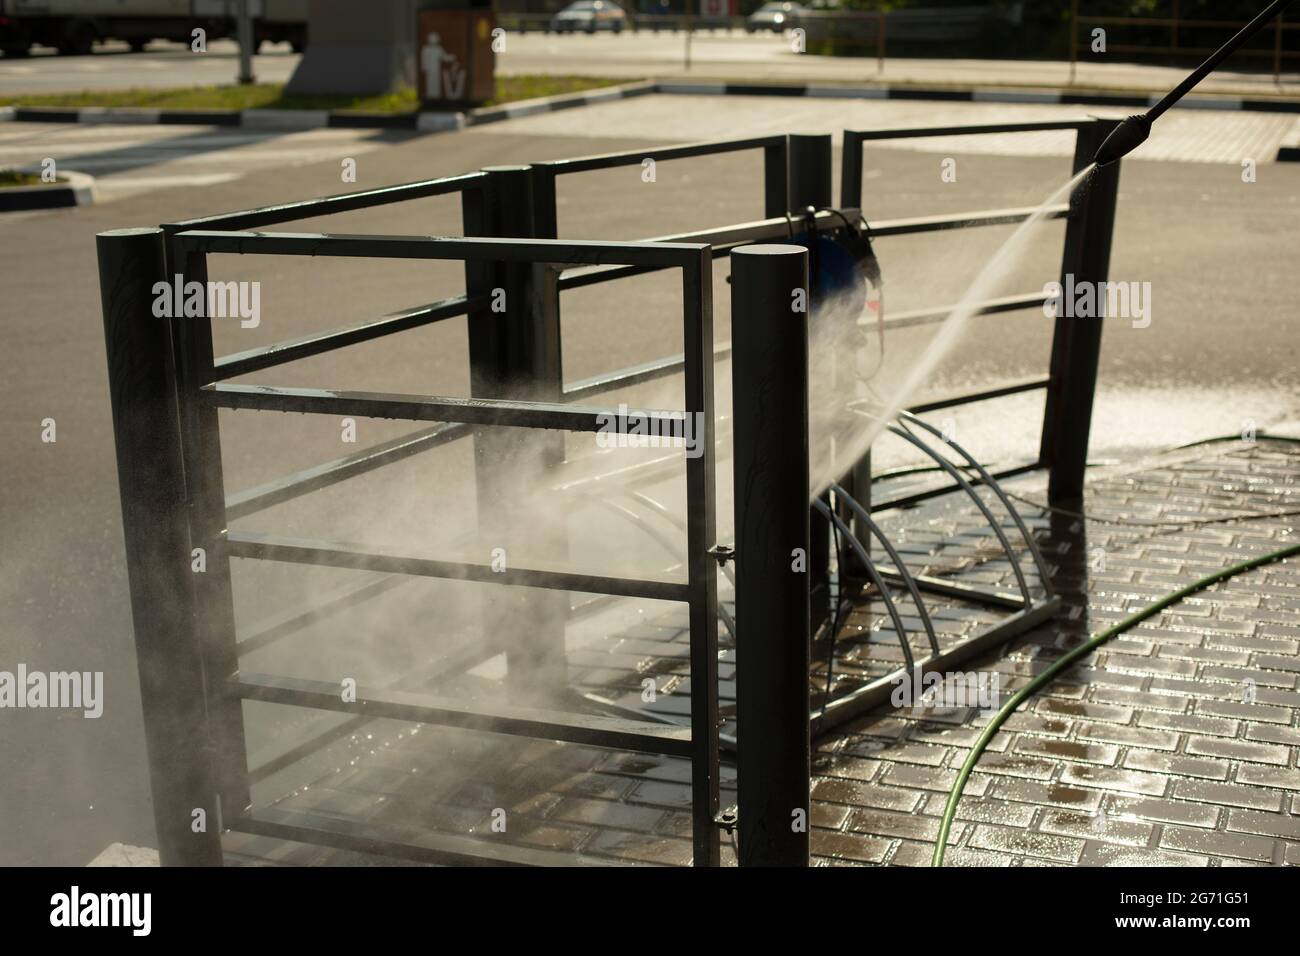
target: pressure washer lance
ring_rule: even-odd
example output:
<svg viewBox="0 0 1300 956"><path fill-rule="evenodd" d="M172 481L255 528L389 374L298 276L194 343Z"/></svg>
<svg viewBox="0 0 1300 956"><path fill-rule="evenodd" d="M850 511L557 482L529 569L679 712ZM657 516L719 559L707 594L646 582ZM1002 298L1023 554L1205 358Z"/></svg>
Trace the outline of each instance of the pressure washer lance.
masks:
<svg viewBox="0 0 1300 956"><path fill-rule="evenodd" d="M1178 85L1145 113L1130 116L1117 126L1102 144L1095 155L1094 162L1097 166L1104 166L1125 156L1148 138L1152 122L1184 96L1223 61L1291 4L1294 0L1275 0L1271 4L1192 72Z"/></svg>

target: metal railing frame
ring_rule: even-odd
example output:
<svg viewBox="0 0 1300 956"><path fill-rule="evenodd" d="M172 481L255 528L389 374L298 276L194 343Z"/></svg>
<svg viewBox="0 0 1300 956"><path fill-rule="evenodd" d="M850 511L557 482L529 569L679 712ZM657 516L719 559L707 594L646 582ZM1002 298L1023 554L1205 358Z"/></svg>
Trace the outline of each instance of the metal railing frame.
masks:
<svg viewBox="0 0 1300 956"><path fill-rule="evenodd" d="M531 235L538 231L526 211L536 211L530 193L535 174L531 168L487 168L480 173L213 217L166 226L173 260L182 260L173 239L196 226L244 229L457 191L463 196L465 234ZM267 394L265 389L220 385L219 381L458 315L466 315L479 330L501 318L486 312L486 290L511 280L507 272L479 273L467 262L467 294L365 323L234 355L213 363L213 380L203 401L229 407L308 407L323 396L304 390ZM464 436L485 437L465 423L441 423L227 498L227 520L254 512ZM498 386L509 377L520 375L565 403L626 382L589 381L575 389L558 389L558 304L554 294L568 285L560 272L539 311L529 317L542 327L537 336L557 336L548 367L530 364L531 355L508 355L518 336L498 329L498 338L471 335L472 388L477 389L486 381ZM648 155L660 159L678 159L760 148L764 151L764 208L785 208L776 198L788 177L783 137L765 137L589 157L536 177L551 188L555 174L639 163ZM732 247L787 232L789 221L784 216L706 231L695 237L663 237L645 242L709 241L711 256L725 255ZM613 266L577 267L573 287L668 268L663 264L648 260ZM246 641L254 649L297 630L318 615L304 612L262 629ZM406 578L394 574L334 598L338 610L378 596ZM657 364L649 378L685 371L687 352ZM367 397L351 396L355 415L378 407ZM254 543L237 539L234 543L242 558ZM338 728L316 737L321 746L338 736ZM442 413L422 407L407 414L427 416ZM313 740L294 750L301 756L313 748ZM831 227L827 214L821 216L818 228ZM534 654L528 665L547 665ZM697 861L708 862L711 856L697 854ZM465 668L479 661L466 658ZM265 776L255 768L252 778Z"/></svg>
<svg viewBox="0 0 1300 956"><path fill-rule="evenodd" d="M686 601L690 607L692 685L714 691L692 694L693 730L607 717L474 712L397 687L359 693L358 721L386 716L684 755L692 760L695 863L718 863L717 602L713 531L713 455L688 461L687 582L622 580L521 568L501 575L475 564L228 531L228 522L466 436L481 440L491 425L595 431L596 416L613 410L571 404L626 385L685 372L687 413L700 412L713 445L711 261L747 244L788 238L791 211L832 205L829 136L779 136L638 151L481 172L99 236L101 283L132 599L163 863L219 864L222 827L343 846L410 850L419 859L483 863L475 841L438 837L399 839L372 826L252 810L248 783L274 770L247 767L240 701L252 699L337 711L336 695L304 682L239 673L238 656L303 629L323 614L378 597L410 575L492 581L551 591L578 590ZM148 320L152 286L176 273L205 282L210 253L442 259L465 262L466 294L334 330L216 359L208 322L170 320L162 336ZM555 182L562 174L750 150L764 150L764 220L641 242L584 242L556 240ZM232 378L461 315L488 319L470 338L470 399L230 385ZM559 363L559 292L660 269L681 269L685 305L683 353L565 385ZM226 497L216 410L223 407L392 417L435 423L407 435ZM235 557L368 569L385 575L331 597L327 608L285 613L241 640L235 635L229 563ZM1050 378L946 399L920 407L944 407L1047 386L1049 412L1038 462L1052 467L1055 501L1069 488L1070 448L1086 447L1087 419L1065 413L1082 395L1090 408L1099 335L1064 327L1057 321ZM459 194L466 238L276 234L251 229L430 196ZM1116 170L1088 190L1088 201L1050 212L1068 219L1065 262L1083 276L1105 278ZM1076 170L1111 128L1105 120L933 130L846 132L841 207L855 213L861 197L861 145L872 138L1076 128ZM1031 209L877 222L871 232L879 237L1023 221ZM513 325L487 310L487 293L504 286L529 306ZM1042 304L1041 293L986 302L983 312L995 313ZM487 851L490 862L559 862L554 854ZM177 566L195 546L207 549L207 571L199 576ZM891 328L939 320L947 312L931 310L891 317ZM276 760L276 770L337 735L338 728ZM196 834L190 824L197 807L218 824ZM818 229L840 229L839 216L823 210L814 221ZM509 382L523 382L521 394L494 395ZM856 473L862 496L870 490L869 474ZM192 735L184 746L174 742L178 725ZM870 512L899 504L871 503ZM176 600L158 600L161 587Z"/></svg>
<svg viewBox="0 0 1300 956"><path fill-rule="evenodd" d="M216 675L237 673L228 563L230 556L273 557L474 578L483 569L265 540L224 533L231 515L213 493L221 487L216 407L292 408L408 416L412 418L466 419L438 425L233 497L230 511L240 517L467 434L474 422L594 429L594 411L543 403L335 395L222 385L223 380L483 308L483 298L469 294L370 322L216 360L211 355L210 332L173 322L174 355L167 355L168 379L177 390L179 446L190 453L185 489L167 489L187 504L187 538L208 543L208 574L189 614L202 638L189 646L205 648L205 667L190 673L187 700L230 701ZM461 193L467 234L481 230L512 231L512 225L491 218L493 211L520 207L507 192L521 180L507 171L490 171L177 223L146 239L105 237L100 245L108 276L120 248L146 246L148 268L160 279L179 267L187 277L206 279L206 253L215 251L284 254L409 255L448 258L453 252L467 261L467 289L475 288L471 264L488 256L520 267L534 264L517 244L469 243L451 249L432 240L386 241L381 238L230 235L235 231L428 196ZM562 261L605 262L652 268L681 267L688 306L684 358L688 395L700 397L699 412L711 437L712 364L700 358L711 339L709 253L700 243L644 255L645 244L524 243ZM716 614L702 614L702 603L717 603L713 578L703 581L713 531L699 526L712 501L711 455L688 465L688 484L695 488L687 523L692 555L688 586L617 582L599 577L515 572L511 582L548 587L585 588L689 601L693 634L699 634L692 660L701 687L716 685L716 652L706 636L716 633ZM236 818L248 811L247 767L237 700L210 713L211 726L200 736L216 743L213 765L220 782L221 804L211 807L215 824L222 810ZM716 862L716 743L710 772L692 774L697 780L697 862ZM221 858L208 839L202 855L193 852L193 841L171 841L160 824L168 862L212 862ZM264 646L318 617L300 613L241 642L246 649ZM135 304L121 300L121 284L105 292L106 334L121 339L124 330L108 322ZM334 607L348 607L388 590L390 577L334 599ZM114 361L115 379L130 381L139 375L125 355ZM144 636L156 633L158 622L142 611L138 631ZM697 706L705 711L716 696L700 693ZM492 377L482 360L474 371L480 380ZM120 457L128 471L134 456L125 445ZM705 713L704 725L716 728L716 717ZM517 372L502 365L498 378ZM171 772L162 775L173 781L185 775ZM214 677L192 679L204 670Z"/></svg>
<svg viewBox="0 0 1300 956"><path fill-rule="evenodd" d="M906 669L940 673L1047 620L1059 606L1031 536L989 473L955 445L950 445L977 474L970 478L907 428L894 431L933 457L956 482L924 496L964 491L980 510L1015 572L1019 595L990 594L952 582L915 576L895 558L891 577L917 599L923 589L1014 609L1003 621L941 652L932 639L928 657L915 661L895 603L864 545L876 531L871 513L899 505L898 499L872 502L869 451L833 488L847 501L817 500L813 520L793 514L790 504L809 494L806 469L781 467L783 462L807 460L807 325L791 320L788 292L806 272L806 250L779 245L745 258L749 269L761 262L773 288L757 300L733 295L733 365L737 550L737 622L745 636L737 682L741 861L799 866L808 862L807 842L789 834L791 816L808 806L807 744L815 726L818 734L887 700L898 676L897 670L839 697L828 696L816 714L810 713L807 648L820 620L813 594L829 589L829 541L817 531L834 525L847 536L858 563L841 569L861 574L874 584L897 631ZM1080 496L1100 338L1100 321L1076 323L1057 318L1049 377L945 398L927 407L951 407L1044 387L1048 396L1037 466L1049 466L1052 502L1071 501ZM1106 279L1118 179L1118 163L1096 172L1090 185L1047 213L1067 220L1062 269L1088 281ZM1071 129L1076 132L1074 172L1082 171L1115 124L1111 121L1084 120L916 130L845 131L841 175L841 207L862 208L862 153L865 142L885 139ZM830 138L805 137L799 147L791 140L791 169L803 168L797 193L792 172L791 208L825 204L831 172ZM1022 222L1037 212L1028 208L873 224L872 238ZM992 485L1032 554L1046 597L1035 600L1004 530L975 490L977 484ZM1043 304L1045 293L1030 293L979 304L983 312L1003 312ZM943 321L949 310L929 310L903 317L906 325ZM770 400L771 382L789 383L785 402ZM746 754L746 742L758 727L764 753ZM789 557L807 547L806 575ZM802 390L803 401L788 401L789 394ZM762 706L745 705L757 693ZM755 334L741 338L747 324Z"/></svg>
<svg viewBox="0 0 1300 956"><path fill-rule="evenodd" d="M573 159L543 162L532 165L535 222L538 236L544 238L559 238L556 202L556 180L564 175L638 165L649 159L657 162L729 154L759 149L763 150L763 198L764 218L782 217L788 212L787 197L789 186L787 156L787 137L783 135L771 135L737 140L715 141L597 155Z"/></svg>
<svg viewBox="0 0 1300 956"><path fill-rule="evenodd" d="M171 668L186 701L207 701L202 746L187 753L162 745L162 726L176 723L176 703L158 709L158 694L142 667L156 657L156 634L176 629L135 600L138 639L151 733L163 860L172 863L220 863L219 831L226 825L283 836L321 834L275 814L253 813L248 785L338 737L340 728L327 731L262 768L247 768L240 698L312 705L321 698L269 678L238 680L238 656L297 632L328 614L373 599L417 574L688 601L691 611L693 684L716 688L716 584L713 576L712 455L688 463L687 585L524 570L487 576L481 567L412 556L364 553L331 542L305 542L228 533L229 522L466 436L489 442L487 424L594 430L598 409L575 407L570 402L622 384L607 377L564 390L558 360L558 292L567 285L558 264L577 261L572 287L668 268L682 268L684 296L703 307L687 311L685 351L659 363L648 377L685 372L688 396L695 396L712 445L712 350L710 261L737 245L785 232L786 137L763 137L594 157L536 168L509 167L172 223L130 238L107 235L99 241L105 278L136 262L136 273L160 280L177 272L206 283L208 253L460 258L466 262L466 294L345 327L216 359L205 322L169 322L170 342L123 355L111 341L144 334L121 317L139 306L141 287L118 284L103 291L111 377L128 383L163 368L173 396L149 414L173 414L182 486L161 489L184 504L184 537L207 550L207 573L185 582L192 600L186 612L203 665ZM764 211L781 215L701 234L711 242L570 243L533 241L554 231L554 181L562 173L750 150L764 150ZM226 380L461 315L470 319L471 399L357 394L225 384ZM216 413L219 407L372 414L438 421L424 429L225 497ZM235 634L229 564L232 557L299 561L390 572L385 576L331 597L326 608L283 613L241 640ZM250 230L413 199L459 194L465 234L522 240L501 242L402 237L274 235ZM693 726L714 728L687 748L672 745L693 759L696 864L718 863L716 692L693 695ZM144 444L124 418L142 414L126 403L118 424L122 488L143 487L136 450ZM189 780L180 803L212 810L211 837L196 839L168 808L176 780ZM152 552L133 564L132 596L164 578ZM524 317L489 312L488 293L507 287L507 300L531 304ZM369 693L360 722L395 709L385 699L401 688ZM524 381L527 399L489 397L513 381ZM201 771L211 775L220 800L201 802ZM655 746L681 731L652 724L648 737ZM465 863L468 846L451 839L445 857ZM129 540L144 539L123 499ZM569 732L556 722L535 724L557 740ZM335 845L366 843L368 838L335 832ZM480 480L480 492L507 490ZM540 206L533 204L533 183L540 182ZM461 661L468 668L484 656L478 653ZM371 842L394 848L381 834ZM424 856L439 852L424 841Z"/></svg>
<svg viewBox="0 0 1300 956"><path fill-rule="evenodd" d="M210 326L204 320L170 322L176 342L174 372L179 443L186 487L168 490L188 505L188 539L207 551L207 571L195 576L193 618L203 662L200 674L188 671L196 699L208 701L212 763L227 827L269 832L267 822L250 809L240 701L250 699L514 733L689 757L692 761L697 863L717 863L717 734L683 734L681 729L605 718L475 714L456 716L454 706L400 698L401 692L364 691L355 705L344 705L332 687L332 706L304 682L239 674L228 561L238 557L631 596L686 602L690 608L692 675L701 689L716 686L716 585L713 558L713 456L708 454L686 460L688 551L687 582L635 580L517 568L498 573L487 566L359 550L342 545L229 532L221 482L216 408L250 408L595 432L606 409L534 401L387 395L235 385L222 382L213 359ZM206 276L207 257L214 253L435 259L527 265L586 262L677 268L683 271L686 415L698 415L705 447L712 449L712 341L710 253L703 244L591 243L517 239L333 236L183 229L173 230L166 243L186 277ZM148 315L148 299L122 301L120 284L105 298L106 316ZM693 726L716 730L716 693L693 694ZM201 857L193 852L193 840L165 849L167 862L213 862L210 842ZM163 231L150 234L156 247L147 267L163 264ZM114 379L130 379L131 356L117 355ZM205 764L203 748L195 748L195 764ZM146 287L138 282L129 291L138 296ZM134 456L127 451L121 460L129 466Z"/></svg>
<svg viewBox="0 0 1300 956"><path fill-rule="evenodd" d="M1169 43L1165 45L1119 44L1106 43L1106 53L1161 55L1202 58L1214 53L1217 47L1187 47L1179 45L1179 31L1180 27L1221 29L1225 37L1246 26L1246 21L1238 21L1181 17L1178 0L1173 1L1173 15L1169 17L1140 17L1079 15L1078 0L1071 3L1069 51L1070 65L1069 83L1075 82L1079 57L1079 27L1101 27L1148 26L1170 28ZM1300 58L1300 51L1283 49L1283 36L1286 31L1300 30L1300 22L1284 22L1285 10L1274 20L1272 48L1268 50L1248 47L1235 51L1234 56L1271 57L1274 85L1281 85L1282 60Z"/></svg>
<svg viewBox="0 0 1300 956"><path fill-rule="evenodd" d="M1054 506L1077 503L1081 498L1102 325L1101 319L1078 321L1062 316L1055 319L1049 374L974 392L962 393L914 405L909 411L920 412L948 408L1039 389L1048 394L1039 452L1032 462L991 475L996 479L1044 467L1050 470L1049 499ZM1060 280L1073 273L1076 281L1104 282L1108 275L1120 163L1094 170L1087 188L1077 190L1071 201L1050 207L1046 218L1066 220ZM845 131L841 173L841 206L862 207L863 147L869 142L930 137L1072 130L1077 134L1071 170L1076 174L1089 165L1096 150L1119 121L1103 119L1076 120L869 131ZM1028 219L1036 210L1026 208L962 215L933 216L871 225L872 237L907 235L926 231L1018 223ZM1047 296L1041 291L1007 296L984 303L978 314L993 314L1043 306ZM952 309L927 309L892 317L892 327L908 327L944 321ZM947 485L939 489L870 503L871 512L912 504L953 490Z"/></svg>

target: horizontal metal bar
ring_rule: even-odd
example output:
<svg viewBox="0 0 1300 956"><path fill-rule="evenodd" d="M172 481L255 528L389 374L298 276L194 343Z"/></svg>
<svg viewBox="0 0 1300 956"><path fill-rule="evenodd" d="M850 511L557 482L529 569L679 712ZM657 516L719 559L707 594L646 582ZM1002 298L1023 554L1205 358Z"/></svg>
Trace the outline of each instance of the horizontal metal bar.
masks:
<svg viewBox="0 0 1300 956"><path fill-rule="evenodd" d="M783 216L706 230L649 238L646 242L705 243L711 246L712 258L717 259L729 254L735 247L750 243L774 240L788 240L803 229L802 219ZM614 266L588 266L565 270L559 278L559 289L563 291L653 272L662 267ZM818 232L827 232L844 228L844 218L856 223L861 214L857 208L846 208L838 211L822 210L815 215L815 226Z"/></svg>
<svg viewBox="0 0 1300 956"><path fill-rule="evenodd" d="M731 226L685 234L656 238L646 241L696 241L708 243L712 247L714 258L728 254L733 247L747 243L775 239L787 239L792 229L797 232L802 229L802 220L793 220L782 216ZM669 376L684 370L685 354L677 354L580 380L564 388L564 396L571 397L593 394ZM559 287L564 290L645 273L653 270L631 267L588 267L567 271L560 276ZM818 231L832 231L844 228L844 219L855 223L860 217L860 210L851 206L837 211L823 210L815 215L815 225ZM728 343L714 347L714 361L730 355L732 346Z"/></svg>
<svg viewBox="0 0 1300 956"><path fill-rule="evenodd" d="M580 380L564 388L565 397L576 397L595 394L669 376L683 370L685 360L684 353L658 359ZM1044 293L1028 293L989 300L975 314L980 315L1000 313L1041 306L1046 300ZM932 324L946 318L956 306L900 313L885 320L886 330ZM715 361L730 355L731 347L729 343L714 348ZM232 356L218 362L218 369L223 370L227 363L232 363L242 356ZM249 368L223 374L221 378L228 378L254 369ZM946 405L926 405L913 410L925 410ZM255 366L260 368L279 363L273 361ZM1017 387L1004 394L1026 389ZM229 499L228 508L236 500ZM273 345L270 349L282 348ZM951 404L962 404L960 400Z"/></svg>
<svg viewBox="0 0 1300 956"><path fill-rule="evenodd" d="M236 650L240 655L251 653L330 617L335 613L360 604L410 581L409 577L401 575L389 575L349 589L329 598L318 598L309 609L282 612L269 621L258 622L255 633L237 641Z"/></svg>
<svg viewBox="0 0 1300 956"><path fill-rule="evenodd" d="M463 424L438 423L410 434L378 444L341 458L291 474L268 483L228 496L226 500L227 521L233 521L273 506L360 475L387 464L393 463L473 434L473 428Z"/></svg>
<svg viewBox="0 0 1300 956"><path fill-rule="evenodd" d="M269 807L255 809L230 821L230 829L237 832L444 866L517 866L553 867L631 865L617 860L599 860L574 854L510 844L501 841L432 833L427 828L345 818L326 813Z"/></svg>
<svg viewBox="0 0 1300 956"><path fill-rule="evenodd" d="M877 130L845 130L844 137L846 145L871 141L949 136L978 135L1065 130L1078 130L1096 121L1090 118L1080 117L1075 119L1035 122L982 124L942 127L905 128Z"/></svg>
<svg viewBox="0 0 1300 956"><path fill-rule="evenodd" d="M943 307L921 309L905 311L886 317L883 324L886 330L891 330L928 325L944 321L958 308L955 304ZM986 300L973 315L988 315L1041 307L1049 298L1044 292L1034 292L1002 297ZM868 322L861 324L872 325Z"/></svg>
<svg viewBox="0 0 1300 956"><path fill-rule="evenodd" d="M344 720L304 741L249 769L248 778L250 785L256 785L289 768L334 742L350 735L371 721L369 717L359 717Z"/></svg>
<svg viewBox="0 0 1300 956"><path fill-rule="evenodd" d="M920 590L977 603L988 604L1019 611L1027 606L1025 600L1019 595L986 590L935 576L912 574L910 576ZM877 565L878 572L882 578L891 583L902 583L906 581L906 577L895 569Z"/></svg>
<svg viewBox="0 0 1300 956"><path fill-rule="evenodd" d="M911 406L908 410L916 414L963 405L1010 395L1047 388L1051 382L1051 377L1033 377L1005 384L994 388L968 393L962 393L948 396Z"/></svg>
<svg viewBox="0 0 1300 956"><path fill-rule="evenodd" d="M682 727L687 725L681 724L672 716L655 712L610 700L597 694L588 692L581 694L578 698L581 702L593 706L602 712L610 715L626 717ZM718 738L720 749L734 754L737 748L736 736L719 731ZM729 761L734 761L734 755Z"/></svg>
<svg viewBox="0 0 1300 956"><path fill-rule="evenodd" d="M482 171L464 175L409 183L266 207L180 221L162 226L169 234L196 229L246 230L279 223L323 216L404 201L462 192L483 187L487 177Z"/></svg>
<svg viewBox="0 0 1300 956"><path fill-rule="evenodd" d="M1086 24L1149 25L1156 26L1178 26L1183 27L1229 29L1237 30L1246 25L1248 21L1227 21L1221 20L1115 16L1081 15L1076 18L1077 23ZM1275 21L1268 29L1300 29L1300 22Z"/></svg>
<svg viewBox="0 0 1300 956"><path fill-rule="evenodd" d="M669 376L684 369L684 355L679 354L658 359L580 380L566 386L563 393L567 397L588 396ZM979 315L1003 313L1041 306L1048 299L1044 293L1028 293L987 300L975 314ZM900 313L885 320L886 330L931 324L946 319L957 306L949 306L938 309L926 309ZM949 402L956 404L1027 390L1031 387L1045 387L1040 384L1031 386L1017 382L1004 393L997 389L968 398L957 396ZM729 342L714 347L714 361L728 357L733 349ZM1035 383L1046 380L1033 379ZM922 407L912 411L926 410Z"/></svg>
<svg viewBox="0 0 1300 956"><path fill-rule="evenodd" d="M596 285L606 282L635 277L660 271L666 267L654 266L594 266L566 270L558 279L558 291L569 291L579 288ZM714 250L713 258L717 258L722 252Z"/></svg>
<svg viewBox="0 0 1300 956"><path fill-rule="evenodd" d="M784 145L785 135L771 135L738 140L714 141L595 155L570 159L547 161L533 164L557 175L640 164L647 158L659 161L714 155Z"/></svg>
<svg viewBox="0 0 1300 956"><path fill-rule="evenodd" d="M869 509L873 513L909 506L934 498L961 491L961 486L954 484L945 484L934 488L881 501L873 500ZM996 480L1013 477L1039 470L1044 466L1037 460L1026 464L1005 469L990 474ZM971 476L967 480L972 487L980 487L986 483L978 476Z"/></svg>
<svg viewBox="0 0 1300 956"><path fill-rule="evenodd" d="M384 690L400 690L421 691L444 679L462 674L501 653L501 648L474 638L473 643L468 642L455 649L445 658L438 659L431 667L416 671L406 671L401 678ZM361 715L340 722L292 746L249 771L249 783L258 783L282 771L332 743L366 726L375 718Z"/></svg>
<svg viewBox="0 0 1300 956"><path fill-rule="evenodd" d="M685 354L679 354L658 359L580 380L564 387L563 393L566 398L587 396L666 377L683 371L685 367ZM730 355L732 348L730 343L715 345L714 362Z"/></svg>
<svg viewBox="0 0 1300 956"><path fill-rule="evenodd" d="M1107 50L1111 52L1175 55L1203 56L1216 52L1218 48L1204 47L1180 47L1147 46L1131 44L1108 45ZM1266 49L1243 47L1233 51L1233 56L1278 57L1288 59L1300 56L1300 51L1276 51L1272 49Z"/></svg>
<svg viewBox="0 0 1300 956"><path fill-rule="evenodd" d="M230 557L363 570L516 586L573 591L670 601L687 601L691 595L687 584L670 581L612 577L580 573L518 568L496 571L491 565L435 559L372 548L362 549L347 542L323 541L235 531L229 531L226 537Z"/></svg>
<svg viewBox="0 0 1300 956"><path fill-rule="evenodd" d="M174 239L184 251L234 254L471 261L563 264L567 265L614 264L666 267L689 267L697 262L699 253L708 247L702 244L459 237L286 233L235 231L224 232L195 230L178 233Z"/></svg>
<svg viewBox="0 0 1300 956"><path fill-rule="evenodd" d="M357 687L355 701L344 701L338 684L283 676L242 673L228 683L231 693L241 699L381 718L419 722L483 732L568 742L604 748L677 757L691 757L690 729L672 725L511 706L503 702L481 703L475 700L442 697L399 691L372 691Z"/></svg>
<svg viewBox="0 0 1300 956"><path fill-rule="evenodd" d="M644 425L645 433L666 436L683 433L684 412L637 414L624 410L550 403L293 388L219 383L202 386L198 395L216 407L422 421L457 422L469 424L524 427L584 432L607 432L634 435L634 428Z"/></svg>
<svg viewBox="0 0 1300 956"><path fill-rule="evenodd" d="M478 302L472 302L462 295L389 314L368 322L325 332L315 333L296 339L225 356L215 361L216 380L224 380L368 341L399 332L414 329L453 317L467 314Z"/></svg>
<svg viewBox="0 0 1300 956"><path fill-rule="evenodd" d="M923 676L931 673L944 674L959 664L1028 631L1051 618L1060 606L1060 598L1052 598L1040 604L1018 612L991 628L939 655L926 658L916 663ZM899 669L839 698L833 700L822 709L814 713L814 734L819 735L880 706L889 700L900 679L910 680L912 675L903 669Z"/></svg>
<svg viewBox="0 0 1300 956"><path fill-rule="evenodd" d="M961 229L1020 223L1039 213L1041 207L1021 207L953 215L949 214L890 220L872 223L869 232L870 238L916 234L953 229ZM1049 220L1065 218L1070 210L1069 202L1045 206L1046 214L1043 218Z"/></svg>
<svg viewBox="0 0 1300 956"><path fill-rule="evenodd" d="M590 395L670 376L684 370L685 362L684 353L657 359L611 372L580 380L563 388L564 397Z"/></svg>
<svg viewBox="0 0 1300 956"><path fill-rule="evenodd" d="M640 487L657 484L667 476L680 473L683 461L679 454L673 453L640 460L621 467L603 470L595 475L589 472L576 478L564 478L550 489L556 492L570 492L597 484L607 485L612 481L617 481L620 492L626 493L634 491ZM714 441L715 453L724 454L729 445L732 429L732 416L723 416L717 420Z"/></svg>

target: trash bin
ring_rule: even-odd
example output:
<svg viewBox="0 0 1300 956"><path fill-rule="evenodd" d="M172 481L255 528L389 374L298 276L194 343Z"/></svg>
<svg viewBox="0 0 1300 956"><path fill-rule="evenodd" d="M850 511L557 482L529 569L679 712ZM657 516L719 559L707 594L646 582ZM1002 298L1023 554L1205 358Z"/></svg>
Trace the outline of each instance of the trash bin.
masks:
<svg viewBox="0 0 1300 956"><path fill-rule="evenodd" d="M495 92L493 34L495 23L491 0L427 0L419 6L416 32L418 84L422 104L427 108L463 107L481 104L491 98Z"/></svg>

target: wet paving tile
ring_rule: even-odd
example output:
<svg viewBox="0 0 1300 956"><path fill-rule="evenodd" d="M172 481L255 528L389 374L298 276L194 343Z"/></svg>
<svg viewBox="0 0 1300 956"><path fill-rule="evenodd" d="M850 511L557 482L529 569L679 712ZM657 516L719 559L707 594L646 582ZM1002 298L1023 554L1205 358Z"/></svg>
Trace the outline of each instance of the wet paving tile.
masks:
<svg viewBox="0 0 1300 956"><path fill-rule="evenodd" d="M1077 837L1090 840L1140 847L1148 845L1155 829L1152 824L1125 820L1112 813L1102 812L1084 814L1062 811L1051 811L1045 814L1038 828L1045 833Z"/></svg>
<svg viewBox="0 0 1300 956"><path fill-rule="evenodd" d="M891 842L887 840L854 833L831 832L815 828L810 834L810 852L815 856L866 863L882 863L891 846Z"/></svg>
<svg viewBox="0 0 1300 956"><path fill-rule="evenodd" d="M971 847L1022 856L1036 857L1059 863L1073 863L1078 861L1084 846L1083 841L1064 837L1059 837L1022 830L988 825L978 825L970 841Z"/></svg>
<svg viewBox="0 0 1300 956"><path fill-rule="evenodd" d="M958 866L1119 866L1300 865L1300 663L1300 572L1279 565L1218 586L1145 623L1064 674L1006 724L982 757L959 807L945 862ZM493 736L482 748L451 749L431 733L356 746L309 787L283 794L277 806L453 834L483 836L497 807L508 814L503 843L614 863L688 865L693 857L689 761ZM822 736L814 749L810 843L816 865L928 865L948 789L989 716L972 707L882 707ZM1002 699L1094 632L1194 577L1277 546L1287 525L1263 520L1237 525L1152 531L1098 522L1057 526L1026 506L1025 516L1053 567L1065 610L1058 620L964 666L1000 676ZM1200 517L1276 509L1275 498L1300 494L1296 453L1255 446L1222 445L1136 470L1098 470L1089 484L1089 511L1098 516ZM570 663L582 691L638 708L645 677L656 681L654 712L690 723L689 636L684 608L650 615L572 650ZM934 503L886 517L905 555L932 570L1006 589L1014 582L980 516L968 507ZM835 691L842 694L897 668L904 658L878 599L859 599L835 648ZM227 851L246 863L370 865L366 857L231 834ZM987 610L936 598L931 613L944 648L999 619ZM723 714L734 714L734 651L723 648L720 669ZM816 642L809 693L823 692L829 642ZM735 802L735 767L723 764L723 807ZM1096 548L1106 552L1105 571L1088 567ZM730 836L723 834L723 862L734 862ZM902 606L908 628L920 629L911 608Z"/></svg>
<svg viewBox="0 0 1300 956"><path fill-rule="evenodd" d="M1132 848L1096 843L1089 843L1078 862L1080 866L1099 867L1204 867L1209 865L1210 860L1208 856L1143 848Z"/></svg>
<svg viewBox="0 0 1300 956"><path fill-rule="evenodd" d="M693 857L692 847L690 841L648 834L622 832L615 830L600 830L585 850L593 854L600 854L627 860L665 865L680 866L690 865Z"/></svg>

